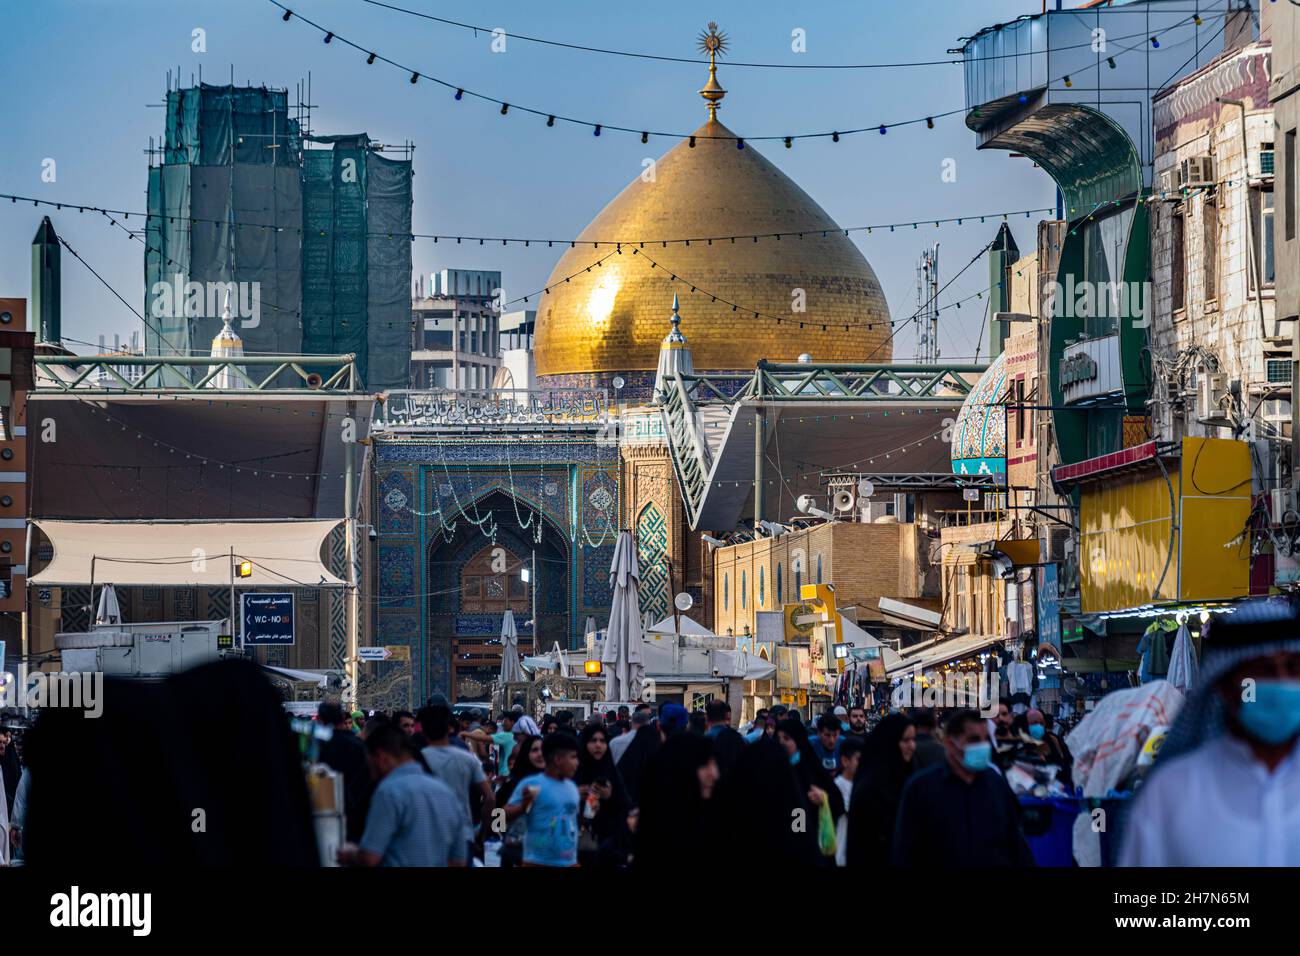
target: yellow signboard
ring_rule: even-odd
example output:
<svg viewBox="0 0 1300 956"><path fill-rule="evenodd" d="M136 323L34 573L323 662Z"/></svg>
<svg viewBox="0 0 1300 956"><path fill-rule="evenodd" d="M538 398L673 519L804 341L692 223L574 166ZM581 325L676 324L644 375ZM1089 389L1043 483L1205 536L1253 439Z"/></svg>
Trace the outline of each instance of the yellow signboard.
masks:
<svg viewBox="0 0 1300 956"><path fill-rule="evenodd" d="M409 662L411 659L409 645L388 645L384 647L389 653L388 661L400 661Z"/></svg>
<svg viewBox="0 0 1300 956"><path fill-rule="evenodd" d="M801 602L783 604L782 608L784 617L784 640L788 643L803 643L809 640L815 626L819 623L820 619L817 609L810 603Z"/></svg>
<svg viewBox="0 0 1300 956"><path fill-rule="evenodd" d="M1249 593L1250 545L1240 541L1251 509L1251 466L1249 446L1244 442L1225 439L1183 438L1181 455L1167 461L1164 473L1153 466L1142 471L1083 486L1080 501L1080 541L1079 564L1082 610L1089 613L1121 610L1159 602L1223 600L1244 597Z"/></svg>

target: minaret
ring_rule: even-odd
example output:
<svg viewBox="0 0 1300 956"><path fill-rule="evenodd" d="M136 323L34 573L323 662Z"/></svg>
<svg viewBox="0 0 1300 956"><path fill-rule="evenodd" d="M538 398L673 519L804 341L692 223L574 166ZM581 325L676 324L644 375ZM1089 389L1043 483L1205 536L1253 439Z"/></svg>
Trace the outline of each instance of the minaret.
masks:
<svg viewBox="0 0 1300 956"><path fill-rule="evenodd" d="M222 316L223 327L212 341L210 354L212 358L224 359L243 356L243 342L231 325L230 294L227 290ZM217 370L207 387L218 389L234 389L245 387L233 367L210 366L209 371Z"/></svg>
<svg viewBox="0 0 1300 956"><path fill-rule="evenodd" d="M1009 312L1011 308L1011 273L1014 263L1020 258L1019 251L1008 225L1003 221L989 254L990 301L989 310L990 317L988 342L990 363L1002 353L1010 330L1006 322L997 321L994 317L1000 312Z"/></svg>
<svg viewBox="0 0 1300 956"><path fill-rule="evenodd" d="M681 321L678 298L674 293L672 308L671 330L662 342L654 387L654 400L656 404L662 402L668 385L667 377L693 373L693 359L687 340L680 328Z"/></svg>
<svg viewBox="0 0 1300 956"><path fill-rule="evenodd" d="M726 35L720 31L716 22L709 22L706 30L699 35L698 42L700 51L709 54L709 79L699 93L706 101L710 122L716 122L716 114L721 102L727 92L718 82L716 72L716 58L721 55L725 55L728 41Z"/></svg>
<svg viewBox="0 0 1300 956"><path fill-rule="evenodd" d="M43 220L32 243L32 326L37 334L36 339L38 343L61 344L61 250L59 240L47 215Z"/></svg>

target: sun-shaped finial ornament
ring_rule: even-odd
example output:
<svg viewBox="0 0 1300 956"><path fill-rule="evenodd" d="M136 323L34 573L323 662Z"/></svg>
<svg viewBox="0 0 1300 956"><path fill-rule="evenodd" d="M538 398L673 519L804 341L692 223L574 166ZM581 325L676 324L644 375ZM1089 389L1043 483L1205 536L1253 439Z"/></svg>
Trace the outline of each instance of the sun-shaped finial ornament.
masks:
<svg viewBox="0 0 1300 956"><path fill-rule="evenodd" d="M727 91L717 82L716 71L716 58L726 54L728 47L728 38L719 28L717 23L710 21L706 30L701 32L698 38L698 49L709 56L709 79L704 88L698 92L706 100L711 122L716 120L716 112Z"/></svg>
<svg viewBox="0 0 1300 956"><path fill-rule="evenodd" d="M701 52L709 54L711 59L715 56L725 55L728 47L728 39L725 33L721 32L716 22L710 21L707 25L707 29L701 32L698 38L698 47Z"/></svg>

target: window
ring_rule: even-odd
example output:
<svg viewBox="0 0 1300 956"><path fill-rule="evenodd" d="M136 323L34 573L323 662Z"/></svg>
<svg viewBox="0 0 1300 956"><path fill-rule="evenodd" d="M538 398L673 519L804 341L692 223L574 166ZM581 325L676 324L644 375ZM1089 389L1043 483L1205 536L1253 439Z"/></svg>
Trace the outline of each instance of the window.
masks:
<svg viewBox="0 0 1300 956"><path fill-rule="evenodd" d="M1204 300L1206 304L1217 299L1218 232L1218 212L1217 199L1208 192L1203 196L1202 205L1203 252Z"/></svg>
<svg viewBox="0 0 1300 956"><path fill-rule="evenodd" d="M759 608L765 607L765 569L760 566L758 576L758 594Z"/></svg>
<svg viewBox="0 0 1300 956"><path fill-rule="evenodd" d="M784 602L784 597L782 575L782 566L779 562L776 567L775 592L775 601L778 605Z"/></svg>
<svg viewBox="0 0 1300 956"><path fill-rule="evenodd" d="M729 610L729 575L724 573L723 604L724 611Z"/></svg>
<svg viewBox="0 0 1300 956"><path fill-rule="evenodd" d="M1016 405L1014 417L1016 433L1016 442L1018 447L1023 441L1025 436L1025 385L1024 376L1020 375L1015 381L1014 398Z"/></svg>
<svg viewBox="0 0 1300 956"><path fill-rule="evenodd" d="M1296 238L1296 209L1297 205L1296 186L1296 173L1297 154L1296 129L1286 131L1285 137L1284 172L1284 190L1287 202L1285 213L1285 239L1289 241Z"/></svg>
<svg viewBox="0 0 1300 956"><path fill-rule="evenodd" d="M741 609L747 609L747 572L742 569L740 581L740 593Z"/></svg>
<svg viewBox="0 0 1300 956"><path fill-rule="evenodd" d="M954 569L954 602L957 627L967 627L969 618L967 600L967 568L963 565L956 565Z"/></svg>
<svg viewBox="0 0 1300 956"><path fill-rule="evenodd" d="M823 584L822 575L822 556L819 554L817 558L817 584Z"/></svg>
<svg viewBox="0 0 1300 956"><path fill-rule="evenodd" d="M1255 252L1258 257L1260 274L1265 287L1273 286L1275 281L1274 242L1274 193L1271 187L1251 190L1251 223ZM1248 280L1252 291L1256 285L1254 263L1250 264Z"/></svg>
<svg viewBox="0 0 1300 956"><path fill-rule="evenodd" d="M1171 264L1171 307L1173 311L1185 310L1185 262L1186 252L1184 238L1184 216L1176 211L1171 219L1170 242Z"/></svg>

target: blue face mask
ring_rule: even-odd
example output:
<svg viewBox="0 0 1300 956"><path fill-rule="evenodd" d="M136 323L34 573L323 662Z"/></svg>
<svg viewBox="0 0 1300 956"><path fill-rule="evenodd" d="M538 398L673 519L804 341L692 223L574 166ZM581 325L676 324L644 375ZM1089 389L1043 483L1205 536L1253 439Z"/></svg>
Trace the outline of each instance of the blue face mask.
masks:
<svg viewBox="0 0 1300 956"><path fill-rule="evenodd" d="M1040 740L1044 738L1045 734L1045 729L1044 725L1038 724L1028 726L1030 736L1036 740Z"/></svg>
<svg viewBox="0 0 1300 956"><path fill-rule="evenodd" d="M962 756L962 763L965 769L977 773L986 769L990 766L992 754L992 747L989 742L970 744L964 750Z"/></svg>
<svg viewBox="0 0 1300 956"><path fill-rule="evenodd" d="M795 753L790 756L789 761L792 766L799 764L801 757L801 752L796 749Z"/></svg>
<svg viewBox="0 0 1300 956"><path fill-rule="evenodd" d="M1281 744L1300 734L1300 681L1284 680L1261 680L1256 683L1254 701L1242 702L1236 717L1248 733L1257 740L1266 744Z"/></svg>

